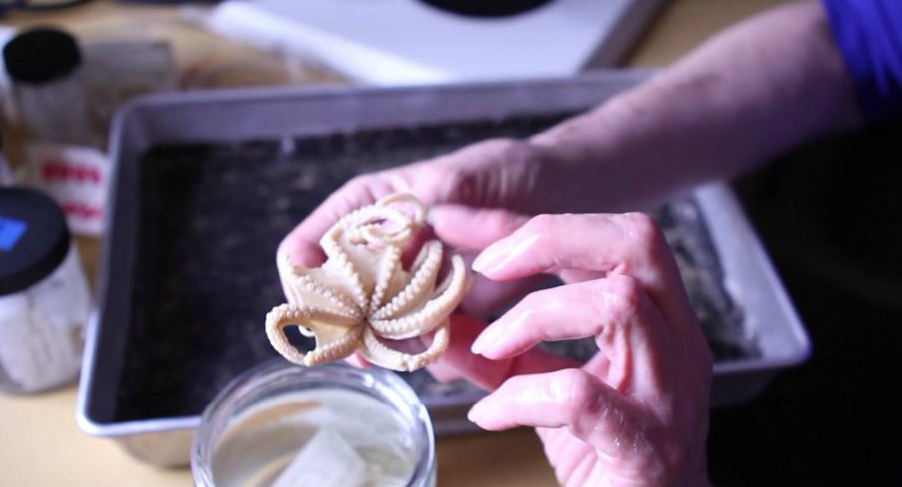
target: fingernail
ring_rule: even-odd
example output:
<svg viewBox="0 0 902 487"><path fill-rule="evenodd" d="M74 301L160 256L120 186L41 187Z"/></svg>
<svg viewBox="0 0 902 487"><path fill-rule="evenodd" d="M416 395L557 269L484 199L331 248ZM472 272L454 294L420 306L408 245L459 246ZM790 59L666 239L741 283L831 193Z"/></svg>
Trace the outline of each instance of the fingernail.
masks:
<svg viewBox="0 0 902 487"><path fill-rule="evenodd" d="M425 220L427 224L434 227L436 222L436 217L435 215L438 210L434 207L429 207L426 213Z"/></svg>
<svg viewBox="0 0 902 487"><path fill-rule="evenodd" d="M481 406L482 402L476 404L468 411L467 416L468 420L472 422L477 424L485 418L485 408Z"/></svg>
<svg viewBox="0 0 902 487"><path fill-rule="evenodd" d="M472 269L477 272L482 273L489 269L494 269L503 266L506 252L506 248L502 247L491 248L479 254L472 264Z"/></svg>
<svg viewBox="0 0 902 487"><path fill-rule="evenodd" d="M471 345L471 353L478 355L483 355L486 351L495 347L500 338L501 332L498 326L491 325L483 331Z"/></svg>
<svg viewBox="0 0 902 487"><path fill-rule="evenodd" d="M497 242L478 255L472 265L473 270L485 275L494 273L502 269L523 254L538 241L541 235L536 234L510 245L509 240L501 244Z"/></svg>

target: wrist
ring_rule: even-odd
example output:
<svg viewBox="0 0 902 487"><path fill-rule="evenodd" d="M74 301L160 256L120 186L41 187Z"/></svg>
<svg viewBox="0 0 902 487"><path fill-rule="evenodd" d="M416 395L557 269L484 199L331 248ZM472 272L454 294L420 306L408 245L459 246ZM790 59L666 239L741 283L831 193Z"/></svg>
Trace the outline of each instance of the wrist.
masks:
<svg viewBox="0 0 902 487"><path fill-rule="evenodd" d="M557 192L556 210L574 212L616 211L631 210L659 203L662 197L666 197L674 180L666 176L668 167L661 167L660 161L667 161L673 152L661 146L657 127L660 116L649 108L657 104L657 89L647 83L612 98L593 110L572 118L530 138L528 142L540 156L549 186L567 189Z"/></svg>

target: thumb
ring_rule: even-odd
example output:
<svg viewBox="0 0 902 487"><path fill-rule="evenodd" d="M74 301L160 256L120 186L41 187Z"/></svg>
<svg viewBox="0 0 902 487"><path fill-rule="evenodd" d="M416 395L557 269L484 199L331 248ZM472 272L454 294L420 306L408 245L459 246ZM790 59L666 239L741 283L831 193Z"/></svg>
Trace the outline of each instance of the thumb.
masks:
<svg viewBox="0 0 902 487"><path fill-rule="evenodd" d="M495 242L511 234L529 220L529 216L501 209L486 209L454 204L443 204L431 207L427 216L427 220L433 228L438 238L447 244L462 251L480 251Z"/></svg>

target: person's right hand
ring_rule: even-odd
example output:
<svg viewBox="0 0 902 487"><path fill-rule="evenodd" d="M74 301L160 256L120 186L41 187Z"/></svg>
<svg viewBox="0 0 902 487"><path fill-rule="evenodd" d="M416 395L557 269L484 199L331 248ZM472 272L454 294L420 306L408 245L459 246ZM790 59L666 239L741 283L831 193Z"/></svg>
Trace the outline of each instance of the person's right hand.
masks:
<svg viewBox="0 0 902 487"><path fill-rule="evenodd" d="M358 208L375 203L379 199L392 193L403 192L413 194L427 207L449 203L475 208L497 208L527 214L544 210L543 194L538 187L539 183L548 184L551 167L542 149L528 142L509 139L493 139L471 145L434 159L355 177L331 195L284 239L279 248L279 253L286 252L294 264L309 267L321 266L325 258L319 245L320 237L341 217ZM532 282L508 283L492 283L480 278L461 308L471 316L482 317L530 286ZM497 235L511 233L516 227L501 229L493 228L482 236L479 223L470 221L467 237L454 239L466 244L453 250L470 257L491 243Z"/></svg>
<svg viewBox="0 0 902 487"><path fill-rule="evenodd" d="M492 281L510 281L532 275L579 270L565 277L566 285L533 292L489 326L465 316L455 317L450 346L440 361L429 367L433 374L462 376L492 392L471 409L469 418L487 430L503 430L521 426L535 427L560 484L566 487L623 486L707 486L706 439L712 357L682 283L677 266L662 232L650 217L636 213L543 215L533 218L485 249L472 267ZM599 352L583 365L536 348L539 342L593 337ZM482 219L523 221L521 216L482 210ZM472 210L456 208L436 217L440 229L450 211L474 215Z"/></svg>

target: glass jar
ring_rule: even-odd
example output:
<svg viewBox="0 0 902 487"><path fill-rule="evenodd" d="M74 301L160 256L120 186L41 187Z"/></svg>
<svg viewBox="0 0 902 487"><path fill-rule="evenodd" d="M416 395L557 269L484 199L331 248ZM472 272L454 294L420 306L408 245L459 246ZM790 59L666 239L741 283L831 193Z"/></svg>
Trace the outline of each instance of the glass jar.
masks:
<svg viewBox="0 0 902 487"><path fill-rule="evenodd" d="M90 309L90 292L75 249L71 241L62 209L48 197L36 191L17 188L0 188L0 389L14 393L35 393L70 383L77 377L83 353L84 331Z"/></svg>
<svg viewBox="0 0 902 487"><path fill-rule="evenodd" d="M192 468L195 485L201 487L279 487L291 485L317 485L323 487L431 487L435 486L436 466L433 429L427 410L407 383L392 372L374 367L362 370L342 363L303 368L279 358L250 370L230 383L205 410L192 447Z"/></svg>

